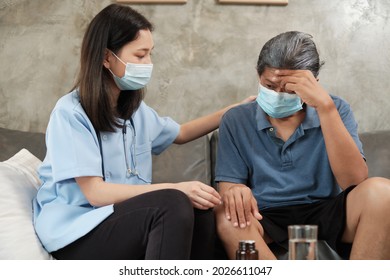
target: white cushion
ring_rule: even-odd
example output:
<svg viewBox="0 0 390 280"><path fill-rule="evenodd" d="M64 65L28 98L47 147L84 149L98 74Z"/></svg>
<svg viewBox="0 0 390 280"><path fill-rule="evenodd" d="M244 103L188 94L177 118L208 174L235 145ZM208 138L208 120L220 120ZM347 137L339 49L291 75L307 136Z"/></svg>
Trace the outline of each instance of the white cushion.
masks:
<svg viewBox="0 0 390 280"><path fill-rule="evenodd" d="M0 259L34 259L38 260L51 259L51 257L44 249L35 233L32 221L32 200L37 193L37 189L40 183L37 173L37 169L41 161L33 155L27 149L22 149L10 159L0 163Z"/></svg>

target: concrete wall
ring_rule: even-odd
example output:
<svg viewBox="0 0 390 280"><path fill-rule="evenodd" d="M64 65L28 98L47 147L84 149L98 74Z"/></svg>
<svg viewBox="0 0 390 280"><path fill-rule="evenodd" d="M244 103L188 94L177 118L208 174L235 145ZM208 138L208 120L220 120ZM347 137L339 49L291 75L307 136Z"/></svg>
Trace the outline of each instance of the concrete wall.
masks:
<svg viewBox="0 0 390 280"><path fill-rule="evenodd" d="M210 112L251 95L257 94L257 78L255 68L258 54L264 42L279 33L290 30L304 31L313 35L325 65L319 77L322 84L328 91L344 98L352 105L361 132L390 128L389 110L390 106L390 1L380 0L290 0L288 6L234 5L221 5L215 0L188 0L186 5L132 5L154 23L156 27L154 34L155 46L153 61L155 65L152 81L148 87L146 102L153 107L162 115L169 115L180 123ZM77 73L80 45L85 28L93 16L112 1L71 0L0 0L0 127L33 131L45 131L49 115L56 101L70 89Z"/></svg>

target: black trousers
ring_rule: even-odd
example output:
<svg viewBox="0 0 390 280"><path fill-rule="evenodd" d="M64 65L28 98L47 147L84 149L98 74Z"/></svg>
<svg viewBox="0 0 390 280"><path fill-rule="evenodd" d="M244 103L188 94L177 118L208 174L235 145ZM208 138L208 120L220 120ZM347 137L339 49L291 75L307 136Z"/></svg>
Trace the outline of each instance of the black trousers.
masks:
<svg viewBox="0 0 390 280"><path fill-rule="evenodd" d="M347 196L356 186L351 186L335 197L317 202L306 204L278 207L270 208L260 211L263 217L260 221L264 229L273 241L288 250L288 225L299 224L311 224L318 225L318 239L326 241L328 245L340 255L345 256L345 250L350 246L342 242L342 236L346 226L346 204Z"/></svg>
<svg viewBox="0 0 390 280"><path fill-rule="evenodd" d="M51 253L57 259L112 259L116 260L123 259L161 259L165 260L180 259L210 259L214 258L215 224L214 215L212 209L203 211L203 210L194 209L188 197L181 191L167 189L143 194L114 205L114 213L86 235L63 248Z"/></svg>

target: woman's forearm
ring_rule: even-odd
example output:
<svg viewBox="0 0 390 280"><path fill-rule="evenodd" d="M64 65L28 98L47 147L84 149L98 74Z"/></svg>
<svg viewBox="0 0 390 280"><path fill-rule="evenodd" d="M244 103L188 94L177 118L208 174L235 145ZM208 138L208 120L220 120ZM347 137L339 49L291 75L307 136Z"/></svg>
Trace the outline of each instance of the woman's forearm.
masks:
<svg viewBox="0 0 390 280"><path fill-rule="evenodd" d="M189 142L207 134L218 128L222 117L224 113L230 109L239 104L234 104L213 113L193 120L188 122L181 125L179 136L175 139L174 143L179 144L183 144Z"/></svg>

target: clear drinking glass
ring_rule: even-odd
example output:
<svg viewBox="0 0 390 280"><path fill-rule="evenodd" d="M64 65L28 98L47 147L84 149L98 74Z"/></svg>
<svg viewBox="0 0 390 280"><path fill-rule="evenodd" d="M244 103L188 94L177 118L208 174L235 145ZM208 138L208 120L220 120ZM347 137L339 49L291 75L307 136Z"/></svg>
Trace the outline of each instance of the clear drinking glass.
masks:
<svg viewBox="0 0 390 280"><path fill-rule="evenodd" d="M289 252L288 254L289 260L317 260L317 243L318 225L288 225L289 247Z"/></svg>

